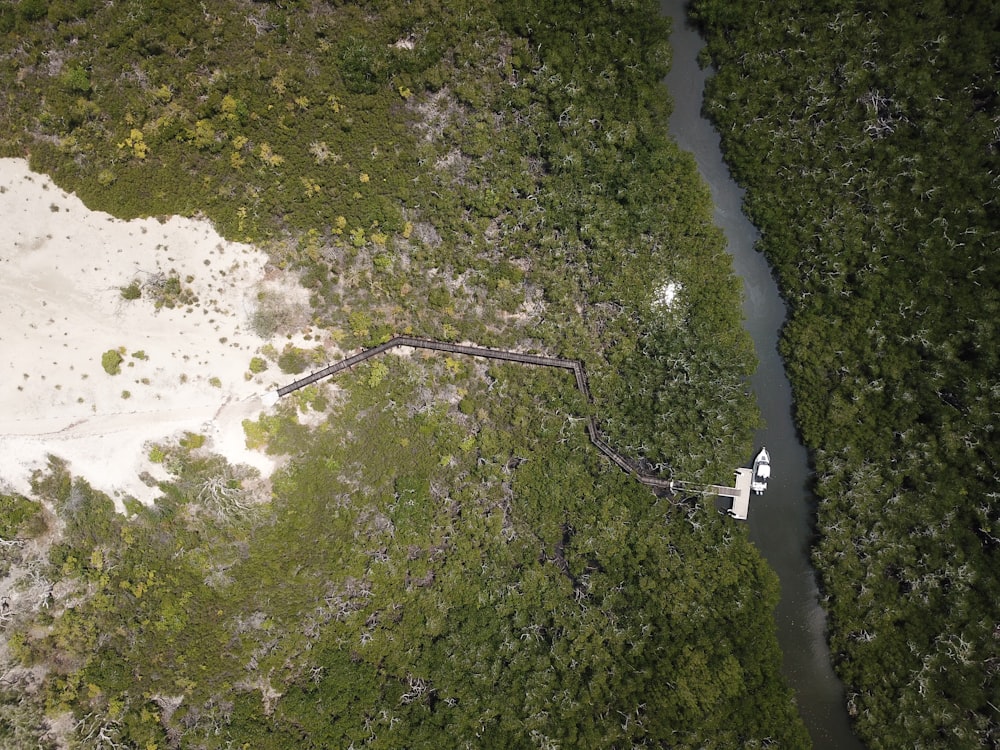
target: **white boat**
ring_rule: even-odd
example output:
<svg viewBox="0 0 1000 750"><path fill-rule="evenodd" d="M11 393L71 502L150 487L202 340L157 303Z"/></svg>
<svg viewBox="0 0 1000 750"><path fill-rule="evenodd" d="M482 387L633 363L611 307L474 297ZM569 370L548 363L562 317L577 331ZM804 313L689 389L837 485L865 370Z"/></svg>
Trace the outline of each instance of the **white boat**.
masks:
<svg viewBox="0 0 1000 750"><path fill-rule="evenodd" d="M753 465L753 473L751 481L751 490L757 494L761 494L766 490L771 468L770 465L770 458L766 448L762 447L755 459Z"/></svg>

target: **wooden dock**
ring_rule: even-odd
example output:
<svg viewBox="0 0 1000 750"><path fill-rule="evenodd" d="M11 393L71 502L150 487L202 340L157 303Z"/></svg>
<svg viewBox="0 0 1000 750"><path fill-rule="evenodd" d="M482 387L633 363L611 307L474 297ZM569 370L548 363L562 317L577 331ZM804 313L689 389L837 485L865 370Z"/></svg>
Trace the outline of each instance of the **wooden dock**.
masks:
<svg viewBox="0 0 1000 750"><path fill-rule="evenodd" d="M751 492L752 470L747 468L738 468L735 472L735 486L731 487L720 485L704 485L675 480L671 484L671 489L676 492L682 492L717 496L732 499L732 505L728 512L735 518L741 520L747 520Z"/></svg>
<svg viewBox="0 0 1000 750"><path fill-rule="evenodd" d="M279 398L343 371L396 347L410 347L525 364L571 370L577 387L589 403L593 403L582 361L471 345L459 344L409 336L396 336L385 342L348 357L278 389L275 394ZM592 414L587 421L587 433L592 444L611 461L642 484L674 494L681 493L715 495L732 498L733 504L730 514L741 521L747 518L750 495L751 470L747 469L736 469L736 487L726 487L719 485L701 485L658 477L643 470L637 462L620 454L606 441L599 431L596 418Z"/></svg>
<svg viewBox="0 0 1000 750"><path fill-rule="evenodd" d="M740 468L735 471L736 480L734 488L720 488L719 496L732 498L732 506L729 512L735 518L739 520L746 520L748 516L749 504L751 493L752 470L745 468Z"/></svg>

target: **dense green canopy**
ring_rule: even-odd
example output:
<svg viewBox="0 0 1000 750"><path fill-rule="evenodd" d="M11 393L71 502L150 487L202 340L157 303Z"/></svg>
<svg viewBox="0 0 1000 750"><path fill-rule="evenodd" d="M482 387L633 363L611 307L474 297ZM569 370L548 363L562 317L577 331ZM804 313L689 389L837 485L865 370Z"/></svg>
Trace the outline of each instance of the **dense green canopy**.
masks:
<svg viewBox="0 0 1000 750"><path fill-rule="evenodd" d="M814 554L827 593L834 653L860 733L874 747L990 747L1000 742L1000 630L1000 511L998 507L997 373L1000 369L1000 213L996 204L1000 164L1000 8L994 3L936 2L815 3L698 1L694 9L708 35L710 57L717 67L707 107L723 135L726 156L747 189L746 209L762 232L761 247L776 269L791 312L782 343L795 393L798 423L817 463L820 535Z"/></svg>
<svg viewBox="0 0 1000 750"><path fill-rule="evenodd" d="M7 623L8 658L40 669L16 672L0 693L0 743L54 742L43 713L82 745L118 742L140 747L752 747L809 744L780 671L773 619L778 584L739 526L702 501L656 498L593 450L582 428L588 408L564 373L456 359L386 356L327 386L304 389L246 428L248 441L284 458L270 485L213 455L198 434L149 448L171 475L150 509L126 499L127 516L55 458L35 479L32 498L3 497L21 516L16 533L52 545L4 548L12 574L50 591ZM200 213L230 237L263 243L275 264L298 273L312 294L313 325L332 331L346 350L404 332L522 348L585 360L602 429L617 448L687 479L721 482L746 458L757 415L744 381L755 362L739 318L739 291L692 160L666 139L667 28L651 3L310 2L26 1L0 4L0 153L24 156L93 206L123 216ZM307 364L301 351L262 351L247 368L298 371ZM283 332L280 305L266 306L254 325L267 334ZM670 306L655 302L667 282L679 291Z"/></svg>

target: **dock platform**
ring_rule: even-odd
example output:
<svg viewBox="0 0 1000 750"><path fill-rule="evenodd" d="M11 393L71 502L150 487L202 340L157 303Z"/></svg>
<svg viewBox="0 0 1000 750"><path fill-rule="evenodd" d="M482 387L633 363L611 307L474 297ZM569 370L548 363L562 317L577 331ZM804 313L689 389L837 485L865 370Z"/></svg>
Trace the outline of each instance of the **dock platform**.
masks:
<svg viewBox="0 0 1000 750"><path fill-rule="evenodd" d="M735 487L730 488L717 486L713 488L718 490L717 494L722 497L728 497L732 499L732 506L729 512L735 518L739 520L746 520L748 516L749 504L751 493L751 482L753 473L751 469L743 468L737 468L735 474L736 478Z"/></svg>
<svg viewBox="0 0 1000 750"><path fill-rule="evenodd" d="M671 491L691 492L728 498L732 499L732 506L729 510L730 515L739 520L747 520L751 493L752 470L747 468L738 468L735 472L735 486L731 487L720 485L704 485L675 480L670 483Z"/></svg>

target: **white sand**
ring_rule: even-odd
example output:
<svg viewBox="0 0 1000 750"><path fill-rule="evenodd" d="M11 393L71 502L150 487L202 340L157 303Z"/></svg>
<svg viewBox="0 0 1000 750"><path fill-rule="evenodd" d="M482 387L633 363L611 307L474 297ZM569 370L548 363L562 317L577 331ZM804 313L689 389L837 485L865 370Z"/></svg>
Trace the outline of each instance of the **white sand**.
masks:
<svg viewBox="0 0 1000 750"><path fill-rule="evenodd" d="M267 256L252 246L227 242L206 222L175 218L163 223L155 219L124 222L86 208L79 199L60 190L48 177L30 172L24 160L0 159L0 486L26 493L32 468L43 466L47 453L67 459L73 472L114 497L119 505L125 493L148 503L160 493L139 481L138 474L144 470L163 478L163 468L147 461L148 441L163 441L189 430L209 437L208 447L236 463L251 464L267 475L273 468L269 458L246 449L241 420L256 417L281 374L274 366L260 377L246 381L249 361L265 342L249 329L249 316L262 284ZM152 273L176 271L199 300L194 307L156 310L151 299L124 300L119 289L136 279L143 283ZM111 377L101 366L103 352L125 347L121 373ZM282 293L298 297L305 291L285 280ZM142 350L148 359L131 356Z"/></svg>

